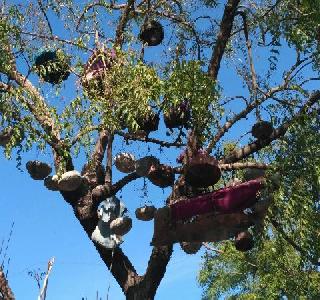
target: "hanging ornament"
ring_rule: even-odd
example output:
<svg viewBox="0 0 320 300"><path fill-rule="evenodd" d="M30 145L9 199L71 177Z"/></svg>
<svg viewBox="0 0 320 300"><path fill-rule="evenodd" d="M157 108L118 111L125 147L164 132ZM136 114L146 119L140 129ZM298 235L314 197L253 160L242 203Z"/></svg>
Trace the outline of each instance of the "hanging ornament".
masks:
<svg viewBox="0 0 320 300"><path fill-rule="evenodd" d="M164 113L164 120L166 127L170 129L175 128L182 127L186 127L189 120L191 116L191 112L189 103L187 100L183 100L178 106L172 107L170 108L168 112Z"/></svg>
<svg viewBox="0 0 320 300"><path fill-rule="evenodd" d="M47 189L53 191L57 191L59 190L58 183L59 180L57 175L52 175L54 176L49 176L44 179L44 184Z"/></svg>
<svg viewBox="0 0 320 300"><path fill-rule="evenodd" d="M240 232L237 236L235 240L235 248L239 251L245 252L250 250L254 247L254 243L253 236L247 231L243 231L245 232Z"/></svg>
<svg viewBox="0 0 320 300"><path fill-rule="evenodd" d="M185 181L190 185L194 187L206 187L211 186L218 182L221 176L221 173L217 160L210 156L205 152L199 151L196 155L190 158L189 163L188 161L184 168L185 177Z"/></svg>
<svg viewBox="0 0 320 300"><path fill-rule="evenodd" d="M154 166L154 164L151 168L147 177L153 184L162 188L168 187L173 185L174 183L175 178L173 170L170 166L159 164L161 165Z"/></svg>
<svg viewBox="0 0 320 300"><path fill-rule="evenodd" d="M142 207L136 209L135 214L137 219L143 221L148 221L153 220L156 209L153 205L151 206L146 206L146 205Z"/></svg>
<svg viewBox="0 0 320 300"><path fill-rule="evenodd" d="M135 171L135 159L134 154L122 152L124 153L120 153L115 156L114 160L116 168L121 172L126 173L130 173L134 171Z"/></svg>
<svg viewBox="0 0 320 300"><path fill-rule="evenodd" d="M180 245L183 251L188 254L196 254L200 249L202 245L202 243L200 242L181 242Z"/></svg>
<svg viewBox="0 0 320 300"><path fill-rule="evenodd" d="M271 123L267 121L258 121L252 128L252 135L256 138L262 140L269 139L273 132L273 127Z"/></svg>
<svg viewBox="0 0 320 300"><path fill-rule="evenodd" d="M44 179L51 173L52 169L47 163L42 162L35 160L33 161L28 161L26 165L26 168L32 179L37 180L42 180Z"/></svg>
<svg viewBox="0 0 320 300"><path fill-rule="evenodd" d="M82 178L79 172L74 170L73 171L69 171L63 174L58 182L58 184L59 190L64 191L73 191L79 188L82 182Z"/></svg>
<svg viewBox="0 0 320 300"><path fill-rule="evenodd" d="M147 19L141 28L139 37L142 41L144 43L148 45L149 46L155 46L160 45L164 38L164 31L162 25L158 21L152 20Z"/></svg>
<svg viewBox="0 0 320 300"><path fill-rule="evenodd" d="M58 84L67 79L70 74L70 58L60 49L52 51L43 51L40 55L36 57L35 62L35 70L38 75L46 82L53 84Z"/></svg>
<svg viewBox="0 0 320 300"><path fill-rule="evenodd" d="M132 219L129 217L119 217L112 221L111 220L110 227L111 230L114 234L119 235L124 235L130 231L132 227Z"/></svg>
<svg viewBox="0 0 320 300"><path fill-rule="evenodd" d="M148 176L150 172L152 167L155 167L159 165L160 163L159 159L153 156L146 156L136 161L135 166L136 172L139 176L143 177L147 177Z"/></svg>

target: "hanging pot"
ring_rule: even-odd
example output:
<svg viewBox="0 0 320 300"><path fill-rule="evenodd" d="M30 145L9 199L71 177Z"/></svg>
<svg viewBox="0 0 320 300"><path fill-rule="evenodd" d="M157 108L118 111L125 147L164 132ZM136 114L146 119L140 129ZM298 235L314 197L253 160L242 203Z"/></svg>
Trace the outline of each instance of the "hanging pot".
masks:
<svg viewBox="0 0 320 300"><path fill-rule="evenodd" d="M188 102L189 101L185 100L178 105L178 106L170 108L168 112L164 114L164 120L166 127L170 129L175 128L182 127L186 127L191 115L190 107Z"/></svg>
<svg viewBox="0 0 320 300"><path fill-rule="evenodd" d="M136 209L135 214L137 219L143 221L148 221L153 220L156 209L153 205L151 206L147 206L141 207Z"/></svg>
<svg viewBox="0 0 320 300"><path fill-rule="evenodd" d="M250 250L254 247L254 243L253 236L247 231L243 231L245 232L240 232L237 236L235 240L235 248L239 251L245 252Z"/></svg>
<svg viewBox="0 0 320 300"><path fill-rule="evenodd" d="M162 188L169 187L167 186L172 186L174 183L175 178L173 170L170 166L168 166L160 164L161 165L154 166L154 164L151 168L147 177L153 184Z"/></svg>
<svg viewBox="0 0 320 300"><path fill-rule="evenodd" d="M35 69L37 74L46 82L53 84L58 84L67 79L70 74L70 58L65 54L59 49L55 51L45 51L35 58Z"/></svg>
<svg viewBox="0 0 320 300"><path fill-rule="evenodd" d="M69 171L63 174L58 182L58 184L59 190L64 191L73 191L79 188L82 182L82 178L79 172L74 170L73 171Z"/></svg>
<svg viewBox="0 0 320 300"><path fill-rule="evenodd" d="M221 176L221 173L217 160L205 153L199 151L196 155L190 158L189 162L185 165L184 169L185 177L185 181L190 185L194 187L206 187L211 186L218 182Z"/></svg>
<svg viewBox="0 0 320 300"><path fill-rule="evenodd" d="M164 37L164 33L162 25L158 22L154 20L147 20L143 25L141 28L139 38L145 43L149 46L155 46L160 45Z"/></svg>
<svg viewBox="0 0 320 300"><path fill-rule="evenodd" d="M26 165L26 168L32 179L37 180L42 180L44 179L51 173L52 169L47 163L42 162L35 160L33 161L28 161Z"/></svg>
<svg viewBox="0 0 320 300"><path fill-rule="evenodd" d="M244 177L245 181L253 180L259 177L261 177L265 175L265 171L264 169L252 168L247 168L249 169L245 169L244 173Z"/></svg>
<svg viewBox="0 0 320 300"><path fill-rule="evenodd" d="M196 254L200 249L202 245L202 243L200 242L181 242L180 245L183 251L188 254Z"/></svg>
<svg viewBox="0 0 320 300"><path fill-rule="evenodd" d="M135 158L133 154L129 153L120 153L115 156L114 160L116 168L121 172L126 173L130 173L134 171L135 169Z"/></svg>
<svg viewBox="0 0 320 300"><path fill-rule="evenodd" d="M158 130L159 120L159 116L152 111L150 111L148 115L143 118L137 120L137 124L139 125L139 129L144 131L148 133L154 131Z"/></svg>
<svg viewBox="0 0 320 300"><path fill-rule="evenodd" d="M152 168L157 166L160 164L160 160L153 156L146 156L136 161L135 166L136 172L139 176L143 177L147 177L149 174Z"/></svg>
<svg viewBox="0 0 320 300"><path fill-rule="evenodd" d="M252 128L252 135L256 138L262 140L268 139L272 134L273 132L273 127L271 123L267 121L258 121Z"/></svg>
<svg viewBox="0 0 320 300"><path fill-rule="evenodd" d="M52 175L54 176L49 176L44 179L44 184L47 189L53 191L57 191L59 190L58 183L59 180L57 175Z"/></svg>
<svg viewBox="0 0 320 300"><path fill-rule="evenodd" d="M11 138L13 134L13 129L10 127L8 127L6 128L0 132L0 146L5 147L9 143Z"/></svg>
<svg viewBox="0 0 320 300"><path fill-rule="evenodd" d="M120 236L124 235L130 231L132 227L132 219L129 217L120 217L118 218L117 218L110 223L110 228L113 233Z"/></svg>

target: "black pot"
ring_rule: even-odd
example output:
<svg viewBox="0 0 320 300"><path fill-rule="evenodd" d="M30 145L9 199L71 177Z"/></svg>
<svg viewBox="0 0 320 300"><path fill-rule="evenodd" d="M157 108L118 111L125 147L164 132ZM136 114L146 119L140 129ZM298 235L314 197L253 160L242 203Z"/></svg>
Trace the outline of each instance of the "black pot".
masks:
<svg viewBox="0 0 320 300"><path fill-rule="evenodd" d="M67 79L70 74L70 59L63 54L59 55L57 51L45 51L35 58L35 68L38 75L46 82L53 84L58 84Z"/></svg>
<svg viewBox="0 0 320 300"><path fill-rule="evenodd" d="M141 40L149 46L155 46L160 45L164 37L164 33L162 25L158 22L154 20L150 20L145 22L141 29L139 37Z"/></svg>
<svg viewBox="0 0 320 300"><path fill-rule="evenodd" d="M268 139L272 134L273 132L273 127L271 123L267 121L258 121L252 128L252 135L256 138L262 140Z"/></svg>

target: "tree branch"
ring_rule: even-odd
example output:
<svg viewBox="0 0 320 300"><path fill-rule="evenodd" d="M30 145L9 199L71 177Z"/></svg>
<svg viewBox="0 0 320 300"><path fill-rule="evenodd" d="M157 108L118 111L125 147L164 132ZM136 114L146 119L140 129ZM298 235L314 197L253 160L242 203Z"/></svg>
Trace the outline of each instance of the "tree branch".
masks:
<svg viewBox="0 0 320 300"><path fill-rule="evenodd" d="M14 300L15 298L13 293L11 289L3 271L1 267L0 270L0 299L9 300Z"/></svg>
<svg viewBox="0 0 320 300"><path fill-rule="evenodd" d="M134 10L134 0L128 0L127 4L120 18L116 31L115 46L122 46L124 39L124 31L126 26L129 19L129 15L131 10Z"/></svg>
<svg viewBox="0 0 320 300"><path fill-rule="evenodd" d="M266 164L253 162L245 162L243 163L239 163L223 164L219 164L219 168L222 170L228 171L229 170L239 170L247 168L265 169L268 169L270 166Z"/></svg>
<svg viewBox="0 0 320 300"><path fill-rule="evenodd" d="M224 12L220 26L220 31L218 34L217 38L213 52L208 69L209 74L213 80L216 80L220 68L220 64L226 47L228 41L230 37L232 28L238 5L241 0L229 0L225 6Z"/></svg>

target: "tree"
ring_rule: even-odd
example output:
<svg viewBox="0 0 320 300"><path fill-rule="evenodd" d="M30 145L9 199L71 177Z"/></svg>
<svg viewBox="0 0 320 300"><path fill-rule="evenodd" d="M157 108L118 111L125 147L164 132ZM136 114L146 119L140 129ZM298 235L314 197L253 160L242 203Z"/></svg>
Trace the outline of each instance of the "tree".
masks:
<svg viewBox="0 0 320 300"><path fill-rule="evenodd" d="M217 158L219 169L224 172L223 177L228 178L230 172L247 168L267 168L273 157L257 162L257 154L268 148L269 153L275 154L278 144L274 142L283 137L291 125L314 113L319 102L320 92L313 90L312 82L318 80L317 33L311 30L318 21L318 15L312 2L268 1L247 2L238 0L218 1L129 1L121 3L113 1L88 1L84 6L70 0L41 1L19 4L2 2L1 10L0 33L1 47L0 52L1 142L9 158L15 149L19 168L23 151L31 151L33 146L52 154L57 178L46 177L46 185L59 191L69 205L90 239L99 221L97 210L102 201L113 196L131 182L145 176L161 187L171 185L172 173L180 176L172 184L172 194L167 200L167 206L182 196L206 192L184 182L188 161L199 154L207 156L211 153ZM93 240L96 249L128 299L153 299L172 253L172 244L154 247L145 274L140 276L120 247L108 248ZM113 150L118 139L123 139L128 143L153 144L168 152L172 148L185 150L181 166L154 163L157 167L152 176L138 168L118 181L113 181ZM240 96L234 94L229 81L226 86L218 77L223 62L242 79L245 88ZM167 116L168 138L154 138L150 132L156 129L160 110ZM232 132L238 123L244 125L239 139L231 151L223 151L227 132ZM80 175L74 172L74 161L79 151L86 153L87 159ZM164 60L157 60L148 49L161 42L164 34ZM26 167L35 179L43 178L34 172L40 165L49 173L50 167L31 161ZM281 65L281 51L296 57L289 67ZM76 188L62 188L62 182L71 176L78 184ZM252 131L254 139L248 140L245 133L251 130L253 111L258 121ZM175 121L186 118L178 130L170 128L170 117ZM257 64L258 56L265 58L267 64ZM66 87L61 84L72 73L76 78L68 79ZM61 31L55 30L62 24L65 28ZM242 148L239 142L249 142ZM251 122L240 122L251 117ZM68 100L61 102L63 96ZM292 7L292 11L283 8Z"/></svg>

